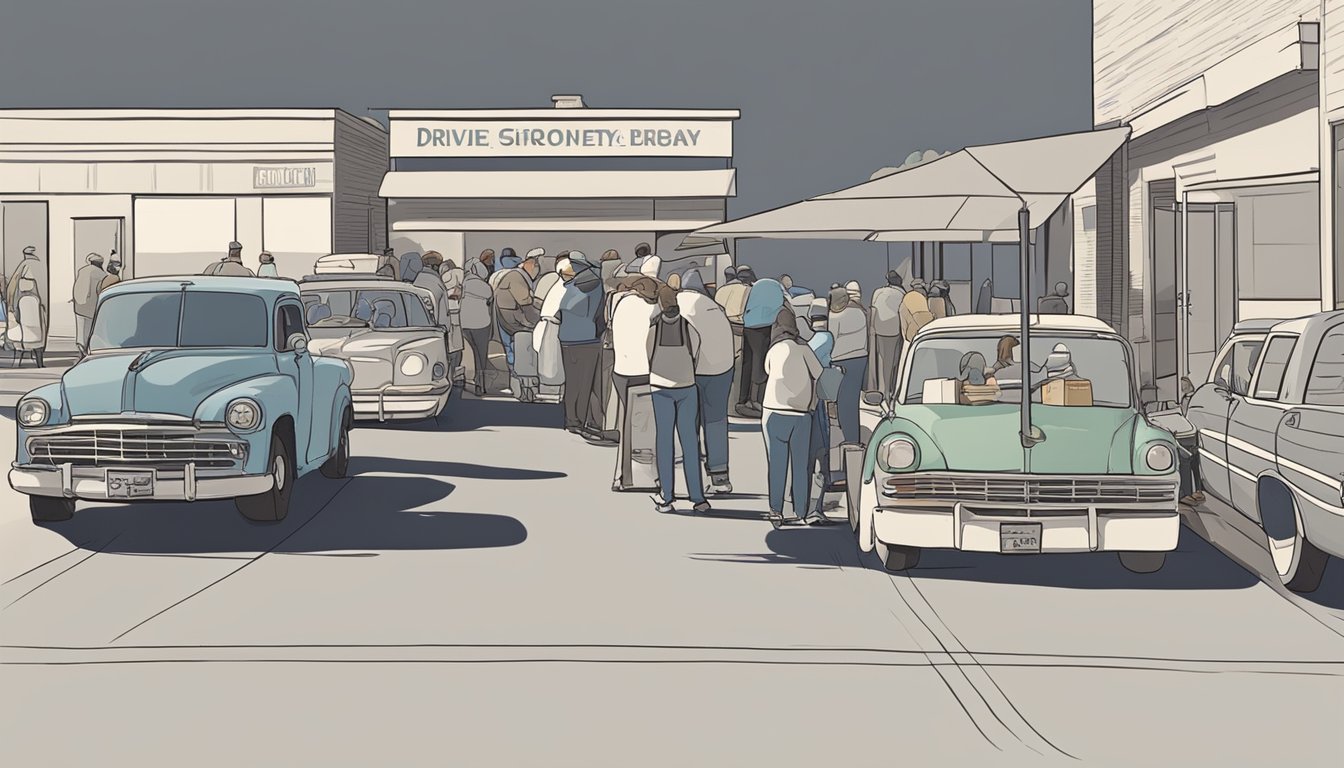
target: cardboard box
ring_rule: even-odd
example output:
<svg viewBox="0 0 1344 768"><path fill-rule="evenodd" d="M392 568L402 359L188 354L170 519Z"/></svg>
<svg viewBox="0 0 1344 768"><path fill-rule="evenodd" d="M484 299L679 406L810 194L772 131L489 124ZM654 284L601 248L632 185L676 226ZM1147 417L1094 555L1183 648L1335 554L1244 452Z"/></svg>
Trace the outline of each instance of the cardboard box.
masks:
<svg viewBox="0 0 1344 768"><path fill-rule="evenodd" d="M1082 379L1064 379L1047 382L1042 388L1042 403L1046 405L1069 406L1093 406L1092 388L1090 380Z"/></svg>
<svg viewBox="0 0 1344 768"><path fill-rule="evenodd" d="M922 404L958 404L958 384L957 380L949 378L941 379L926 379L923 383Z"/></svg>

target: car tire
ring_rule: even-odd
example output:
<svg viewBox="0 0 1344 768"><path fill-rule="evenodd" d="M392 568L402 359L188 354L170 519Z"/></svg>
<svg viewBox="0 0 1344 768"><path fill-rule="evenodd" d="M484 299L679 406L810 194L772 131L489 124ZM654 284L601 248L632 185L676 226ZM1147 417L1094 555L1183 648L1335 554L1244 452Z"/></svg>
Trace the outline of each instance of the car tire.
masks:
<svg viewBox="0 0 1344 768"><path fill-rule="evenodd" d="M1148 574L1156 572L1164 566L1167 552L1119 552L1118 557L1123 567L1131 572L1139 574Z"/></svg>
<svg viewBox="0 0 1344 768"><path fill-rule="evenodd" d="M893 572L902 572L917 567L922 550L918 547L888 544L874 537L874 550L886 570Z"/></svg>
<svg viewBox="0 0 1344 768"><path fill-rule="evenodd" d="M1280 483L1263 481L1257 491L1257 502L1261 525L1266 535L1266 544L1273 567L1282 584L1292 592L1309 593L1319 588L1330 556L1318 548L1306 537L1294 494Z"/></svg>
<svg viewBox="0 0 1344 768"><path fill-rule="evenodd" d="M292 454L284 439L279 435L272 435L268 465L268 471L273 477L273 487L265 493L237 498L234 504L241 515L255 522L274 522L282 520L286 517L296 475Z"/></svg>
<svg viewBox="0 0 1344 768"><path fill-rule="evenodd" d="M350 453L349 441L353 418L348 409L343 415L336 448L332 455L321 465L320 471L323 476L329 479L342 479L348 476Z"/></svg>
<svg viewBox="0 0 1344 768"><path fill-rule="evenodd" d="M29 496L31 518L34 523L42 523L66 521L73 517L75 510L75 500L59 497Z"/></svg>

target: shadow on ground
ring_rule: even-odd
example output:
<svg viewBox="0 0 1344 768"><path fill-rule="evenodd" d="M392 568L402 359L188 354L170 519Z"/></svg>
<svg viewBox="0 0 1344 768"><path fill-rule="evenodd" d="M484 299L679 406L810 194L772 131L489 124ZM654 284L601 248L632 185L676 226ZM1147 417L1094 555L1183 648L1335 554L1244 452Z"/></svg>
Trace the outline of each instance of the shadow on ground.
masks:
<svg viewBox="0 0 1344 768"><path fill-rule="evenodd" d="M524 403L508 399L485 399L463 398L455 394L439 418L412 421L379 423L375 422L361 422L360 426L366 425L379 430L423 432L465 432L505 427L563 428L563 410L561 404L545 403Z"/></svg>
<svg viewBox="0 0 1344 768"><path fill-rule="evenodd" d="M435 505L453 493L454 485L432 478L367 476L340 483L307 476L297 485L288 517L276 523L254 523L240 516L231 502L174 503L84 507L69 521L44 525L79 547L91 541L105 542L100 551L127 554L196 554L219 553L314 553L338 550L445 550L507 547L522 543L527 537L526 527L515 518L497 514L463 513L421 508Z"/></svg>
<svg viewBox="0 0 1344 768"><path fill-rule="evenodd" d="M503 466L493 466L453 462L385 457L351 457L350 472L355 475L377 473L391 473L407 475L420 475L453 478L516 481L558 479L567 477L566 473L560 472L525 469Z"/></svg>

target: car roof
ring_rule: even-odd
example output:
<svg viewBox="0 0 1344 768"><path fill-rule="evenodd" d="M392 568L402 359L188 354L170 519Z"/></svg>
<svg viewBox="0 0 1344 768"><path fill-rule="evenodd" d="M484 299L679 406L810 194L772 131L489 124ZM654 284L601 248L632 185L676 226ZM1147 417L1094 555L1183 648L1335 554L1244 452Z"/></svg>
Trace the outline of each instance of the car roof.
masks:
<svg viewBox="0 0 1344 768"><path fill-rule="evenodd" d="M1020 330L1020 314L969 314L936 319L926 325L920 330L920 334L956 331L981 331L1010 332ZM1084 315L1034 314L1030 316L1032 331L1077 331L1107 333L1115 333L1114 329L1099 319Z"/></svg>
<svg viewBox="0 0 1344 768"><path fill-rule="evenodd" d="M1266 333L1276 326L1285 322L1281 319L1273 318L1259 318L1240 321L1235 324L1232 331L1233 335L1250 334L1261 334Z"/></svg>
<svg viewBox="0 0 1344 768"><path fill-rule="evenodd" d="M366 275L349 275L326 280L326 276L318 276L311 280L306 278L298 284L301 292L312 292L320 290L351 289L356 290L364 289L408 292L432 299L434 295L426 289L409 283L388 278Z"/></svg>
<svg viewBox="0 0 1344 768"><path fill-rule="evenodd" d="M305 276L299 281L301 285L323 282L393 282L400 282L389 276L366 273L326 273Z"/></svg>
<svg viewBox="0 0 1344 768"><path fill-rule="evenodd" d="M223 276L183 275L140 278L118 282L104 291L100 297L140 292L179 291L185 283L187 292L213 292L244 293L257 295L271 303L284 296L298 296L298 285L291 280L270 278Z"/></svg>

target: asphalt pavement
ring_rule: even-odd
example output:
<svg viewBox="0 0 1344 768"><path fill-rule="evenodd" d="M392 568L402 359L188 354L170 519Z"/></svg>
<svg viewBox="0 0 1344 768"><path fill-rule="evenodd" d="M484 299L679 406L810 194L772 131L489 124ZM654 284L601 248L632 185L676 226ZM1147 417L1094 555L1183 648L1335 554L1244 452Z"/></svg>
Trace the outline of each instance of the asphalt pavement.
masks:
<svg viewBox="0 0 1344 768"><path fill-rule="evenodd" d="M859 765L1162 765L1339 764L1339 704L1344 701L1344 565L1333 563L1321 591L1293 596L1259 578L1255 531L1214 508L1195 513L1164 570L1146 577L1127 572L1111 555L1007 556L931 551L910 575L886 574L871 556L859 557L848 527L772 529L765 519L763 446L755 424L735 423L732 436L733 497L715 499L711 515L657 514L646 494L609 492L614 453L560 430L560 406L465 400L436 422L356 429L350 479L304 478L287 521L266 525L246 522L226 503L84 506L72 521L34 527L23 498L0 484L0 765ZM13 455L13 408L0 410L0 455Z"/></svg>

